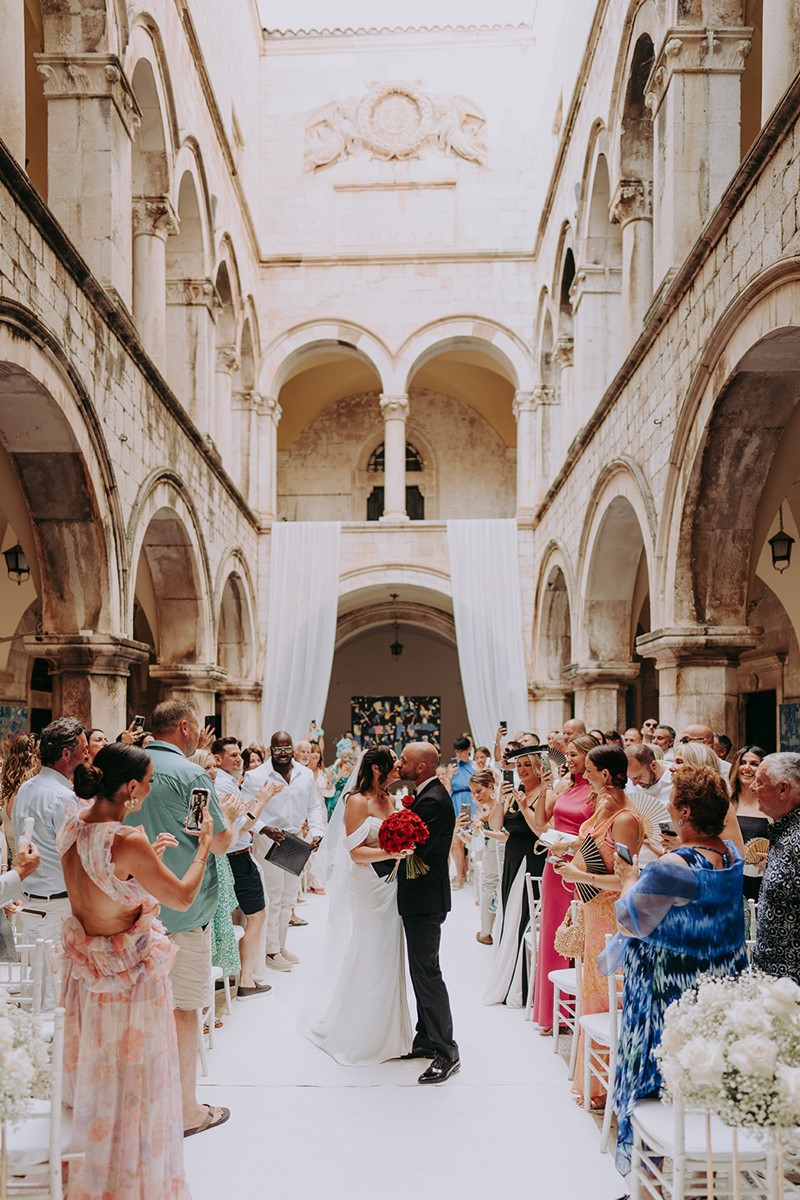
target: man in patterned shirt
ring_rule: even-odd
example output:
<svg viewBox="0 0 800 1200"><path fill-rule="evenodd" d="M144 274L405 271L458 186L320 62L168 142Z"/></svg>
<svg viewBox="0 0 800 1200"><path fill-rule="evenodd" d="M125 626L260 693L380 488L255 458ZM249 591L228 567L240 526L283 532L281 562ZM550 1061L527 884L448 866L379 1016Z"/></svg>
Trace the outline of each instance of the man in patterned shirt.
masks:
<svg viewBox="0 0 800 1200"><path fill-rule="evenodd" d="M763 877L759 900L756 943L753 959L754 965L769 974L781 977L788 976L800 985L800 753L778 753L766 756L758 768L752 787L762 813L774 822L769 832L770 848Z"/></svg>

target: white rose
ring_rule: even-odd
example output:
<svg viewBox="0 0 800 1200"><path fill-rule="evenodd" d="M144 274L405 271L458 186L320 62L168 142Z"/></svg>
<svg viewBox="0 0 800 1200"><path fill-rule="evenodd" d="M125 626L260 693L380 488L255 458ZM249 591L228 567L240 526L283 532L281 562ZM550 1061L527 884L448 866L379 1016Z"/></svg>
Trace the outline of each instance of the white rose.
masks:
<svg viewBox="0 0 800 1200"><path fill-rule="evenodd" d="M800 1111L800 1067L790 1067L783 1064L779 1064L776 1071L779 1088L785 1098L796 1112Z"/></svg>
<svg viewBox="0 0 800 1200"><path fill-rule="evenodd" d="M744 1074L756 1076L769 1077L773 1075L777 1053L777 1045L763 1034L757 1033L744 1037L728 1046L727 1055L729 1063Z"/></svg>
<svg viewBox="0 0 800 1200"><path fill-rule="evenodd" d="M694 1083L700 1086L710 1086L717 1087L721 1084L725 1066L722 1047L719 1043L700 1037L693 1037L679 1052L678 1059L682 1067L691 1074Z"/></svg>
<svg viewBox="0 0 800 1200"><path fill-rule="evenodd" d="M12 1049L14 1041L14 1029L11 1021L4 1017L0 1016L0 1055L3 1055Z"/></svg>
<svg viewBox="0 0 800 1200"><path fill-rule="evenodd" d="M780 1017L790 1017L796 1013L800 1004L800 987L791 978L781 978L762 983L759 988L764 1007L768 1012Z"/></svg>
<svg viewBox="0 0 800 1200"><path fill-rule="evenodd" d="M761 1003L756 1000L743 1000L732 1003L728 1011L730 1025L737 1034L744 1035L752 1033L767 1033L771 1028L771 1019Z"/></svg>
<svg viewBox="0 0 800 1200"><path fill-rule="evenodd" d="M727 992L720 980L707 980L697 990L697 1005L704 1010L709 1010L721 1007L726 1007L729 999Z"/></svg>
<svg viewBox="0 0 800 1200"><path fill-rule="evenodd" d="M671 1021L666 1023L662 1035L660 1046L665 1054L670 1055L678 1053L683 1045L684 1041L684 1034L681 1032L678 1021Z"/></svg>
<svg viewBox="0 0 800 1200"><path fill-rule="evenodd" d="M22 1047L7 1053L4 1058L4 1077L3 1081L5 1092L18 1096L27 1096L32 1085L34 1073L34 1068L26 1051Z"/></svg>

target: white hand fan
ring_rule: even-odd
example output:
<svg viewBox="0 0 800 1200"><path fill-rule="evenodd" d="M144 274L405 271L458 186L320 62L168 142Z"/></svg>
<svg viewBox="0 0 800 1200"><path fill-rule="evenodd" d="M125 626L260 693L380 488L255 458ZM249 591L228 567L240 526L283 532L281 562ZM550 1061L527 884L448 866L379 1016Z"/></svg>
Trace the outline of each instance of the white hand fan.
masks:
<svg viewBox="0 0 800 1200"><path fill-rule="evenodd" d="M659 822L670 820L668 811L664 803L654 796L638 791L629 794L631 802L643 819L646 839L659 832L658 827Z"/></svg>

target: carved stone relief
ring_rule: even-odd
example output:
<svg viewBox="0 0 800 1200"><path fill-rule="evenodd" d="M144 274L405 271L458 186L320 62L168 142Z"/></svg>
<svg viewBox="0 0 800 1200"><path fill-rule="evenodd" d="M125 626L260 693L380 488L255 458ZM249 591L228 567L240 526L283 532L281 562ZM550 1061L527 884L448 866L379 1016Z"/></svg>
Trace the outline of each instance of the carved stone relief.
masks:
<svg viewBox="0 0 800 1200"><path fill-rule="evenodd" d="M339 102L331 102L310 115L306 123L305 170L314 171L360 152L365 152L382 161L403 160L419 157L424 149L430 148L485 166L487 150L483 135L486 120L478 106L463 96L445 97L426 94L413 84L375 84L363 98L351 97Z"/></svg>

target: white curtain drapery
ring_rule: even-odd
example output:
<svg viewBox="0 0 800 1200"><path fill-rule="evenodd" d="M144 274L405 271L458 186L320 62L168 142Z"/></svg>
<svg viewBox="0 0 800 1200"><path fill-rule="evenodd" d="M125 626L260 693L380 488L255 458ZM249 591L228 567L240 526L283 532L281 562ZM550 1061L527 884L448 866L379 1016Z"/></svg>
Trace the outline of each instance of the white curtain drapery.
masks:
<svg viewBox="0 0 800 1200"><path fill-rule="evenodd" d="M341 528L339 522L275 522L272 527L267 647L262 712L265 745L276 730L286 730L297 740L305 738L310 720L323 721L333 662L337 618Z"/></svg>
<svg viewBox="0 0 800 1200"><path fill-rule="evenodd" d="M458 655L463 690L472 733L477 743L492 747L500 720L508 721L509 733L529 728L526 673L521 610L517 526L514 520L479 519L447 521L447 530Z"/></svg>

